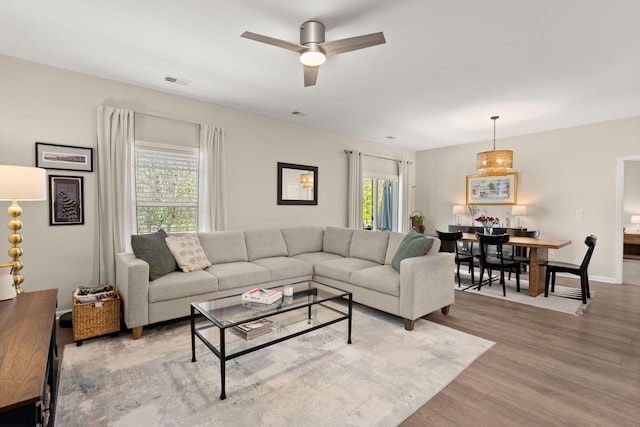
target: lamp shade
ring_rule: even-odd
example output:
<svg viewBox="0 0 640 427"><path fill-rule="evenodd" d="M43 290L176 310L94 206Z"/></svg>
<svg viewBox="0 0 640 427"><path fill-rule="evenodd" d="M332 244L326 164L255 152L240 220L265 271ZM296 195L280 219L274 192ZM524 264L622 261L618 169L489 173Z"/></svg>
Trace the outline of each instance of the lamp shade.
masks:
<svg viewBox="0 0 640 427"><path fill-rule="evenodd" d="M634 224L640 224L640 215L632 215L631 220L630 222Z"/></svg>
<svg viewBox="0 0 640 427"><path fill-rule="evenodd" d="M511 215L516 216L526 216L527 214L526 206L522 205L514 205L513 207L512 205Z"/></svg>
<svg viewBox="0 0 640 427"><path fill-rule="evenodd" d="M0 165L0 200L19 200L23 201L36 200L46 200L47 196L46 185L46 171L41 168L10 165Z"/></svg>
<svg viewBox="0 0 640 427"><path fill-rule="evenodd" d="M464 206L462 205L454 205L453 207L452 214L457 215L464 215L466 212L466 210Z"/></svg>

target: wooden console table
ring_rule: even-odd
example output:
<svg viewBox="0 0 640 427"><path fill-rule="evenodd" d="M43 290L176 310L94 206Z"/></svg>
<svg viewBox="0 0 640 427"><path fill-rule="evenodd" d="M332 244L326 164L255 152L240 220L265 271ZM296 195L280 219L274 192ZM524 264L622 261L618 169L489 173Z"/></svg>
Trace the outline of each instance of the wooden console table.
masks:
<svg viewBox="0 0 640 427"><path fill-rule="evenodd" d="M55 409L57 390L57 368L56 325L55 319L57 303L57 289L22 293L16 298L0 302L0 425L23 426L53 426L55 421Z"/></svg>
<svg viewBox="0 0 640 427"><path fill-rule="evenodd" d="M634 233L624 233L624 247L623 258L628 259L640 259L640 234Z"/></svg>

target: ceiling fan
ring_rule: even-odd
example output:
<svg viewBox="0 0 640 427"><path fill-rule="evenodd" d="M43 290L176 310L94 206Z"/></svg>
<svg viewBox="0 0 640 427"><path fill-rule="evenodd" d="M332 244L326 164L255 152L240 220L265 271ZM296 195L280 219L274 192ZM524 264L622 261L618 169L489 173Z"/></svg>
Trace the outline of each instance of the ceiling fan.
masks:
<svg viewBox="0 0 640 427"><path fill-rule="evenodd" d="M246 31L240 36L242 37L293 51L300 54L300 60L304 67L304 87L314 86L316 83L319 66L325 62L327 57L342 53L348 52L386 43L386 41L382 32L325 42L325 27L322 23L315 21L306 21L300 27L300 44L290 42Z"/></svg>

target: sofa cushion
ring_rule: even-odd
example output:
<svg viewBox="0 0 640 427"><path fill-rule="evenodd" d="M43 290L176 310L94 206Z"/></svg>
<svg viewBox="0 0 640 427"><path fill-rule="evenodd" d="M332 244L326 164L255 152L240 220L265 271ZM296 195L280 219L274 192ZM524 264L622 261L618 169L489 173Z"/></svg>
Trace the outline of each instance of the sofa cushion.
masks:
<svg viewBox="0 0 640 427"><path fill-rule="evenodd" d="M350 251L351 241L354 229L345 228L331 227L330 226L325 229L323 240L323 251L340 255L343 257L350 257Z"/></svg>
<svg viewBox="0 0 640 427"><path fill-rule="evenodd" d="M389 240L384 264L390 265L394 256L396 252L406 235L406 234L398 232L389 232Z"/></svg>
<svg viewBox="0 0 640 427"><path fill-rule="evenodd" d="M243 231L219 231L215 232L205 232L197 233L205 253L212 264L217 264L235 262L248 261L248 257L244 235Z"/></svg>
<svg viewBox="0 0 640 427"><path fill-rule="evenodd" d="M400 271L400 264L403 259L408 258L426 255L433 246L434 240L414 231L410 231L403 240L392 260L391 266L397 271Z"/></svg>
<svg viewBox="0 0 640 427"><path fill-rule="evenodd" d="M203 249L200 244L198 237L194 234L188 234L179 236L175 235L166 237L165 241L180 268L181 268L183 272L190 272L202 270L211 265Z"/></svg>
<svg viewBox="0 0 640 427"><path fill-rule="evenodd" d="M153 303L161 301L166 301L186 297L191 297L197 295L213 292L218 290L218 283L217 279L205 271L196 271L188 273L177 271L161 277L149 284L149 302Z"/></svg>
<svg viewBox="0 0 640 427"><path fill-rule="evenodd" d="M390 295L396 296L400 296L400 274L390 265L384 265L355 271L351 274L351 283L358 286Z"/></svg>
<svg viewBox="0 0 640 427"><path fill-rule="evenodd" d="M285 257L273 257L271 258L264 258L251 261L254 263L268 269L270 273L272 281L295 278L303 276L311 276L313 273L313 265L298 259Z"/></svg>
<svg viewBox="0 0 640 427"><path fill-rule="evenodd" d="M131 236L131 244L134 255L138 258L146 262L149 266L149 280L153 281L164 275L177 270L178 266L174 258L165 241L167 234L162 228L155 233Z"/></svg>
<svg viewBox="0 0 640 427"><path fill-rule="evenodd" d="M289 257L304 253L321 252L323 248L324 229L320 226L308 226L306 227L295 227L282 229L282 234L285 240Z"/></svg>
<svg viewBox="0 0 640 427"><path fill-rule="evenodd" d="M234 263L214 264L206 269L217 278L219 290L233 289L246 286L259 285L270 281L270 272L266 268L250 262L232 262Z"/></svg>
<svg viewBox="0 0 640 427"><path fill-rule="evenodd" d="M378 266L378 264L374 262L357 258L341 258L339 259L331 260L316 264L314 268L316 275L346 282L350 282L352 272L363 269Z"/></svg>
<svg viewBox="0 0 640 427"><path fill-rule="evenodd" d="M302 260L314 266L320 263L325 261L344 258L344 257L332 253L322 252L313 252L311 253L307 253L301 254L294 256L294 258Z"/></svg>
<svg viewBox="0 0 640 427"><path fill-rule="evenodd" d="M382 265L385 260L388 245L389 233L384 231L379 232L360 230L355 230L352 236L350 251L350 257L359 258L372 261Z"/></svg>
<svg viewBox="0 0 640 427"><path fill-rule="evenodd" d="M287 256L287 247L283 235L279 229L270 229L266 230L261 230L245 231L245 239L249 262L257 259L282 256Z"/></svg>

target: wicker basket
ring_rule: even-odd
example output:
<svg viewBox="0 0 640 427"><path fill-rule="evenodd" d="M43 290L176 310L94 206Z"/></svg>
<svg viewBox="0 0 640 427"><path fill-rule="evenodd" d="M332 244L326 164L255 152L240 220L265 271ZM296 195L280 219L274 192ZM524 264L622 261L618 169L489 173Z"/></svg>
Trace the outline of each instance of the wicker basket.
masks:
<svg viewBox="0 0 640 427"><path fill-rule="evenodd" d="M95 303L79 304L72 292L72 320L74 340L80 345L84 339L117 332L120 332L120 306L121 300L118 294L117 299L107 300Z"/></svg>

